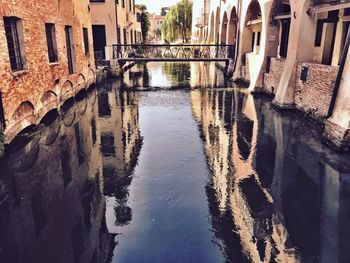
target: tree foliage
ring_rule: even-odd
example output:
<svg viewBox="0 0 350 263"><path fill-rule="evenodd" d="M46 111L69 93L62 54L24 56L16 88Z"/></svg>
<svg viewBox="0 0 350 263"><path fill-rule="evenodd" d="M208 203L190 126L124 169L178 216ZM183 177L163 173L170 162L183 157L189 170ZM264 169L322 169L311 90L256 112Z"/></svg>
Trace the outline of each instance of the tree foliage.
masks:
<svg viewBox="0 0 350 263"><path fill-rule="evenodd" d="M169 7L162 7L161 10L161 16L166 16L167 13L169 9Z"/></svg>
<svg viewBox="0 0 350 263"><path fill-rule="evenodd" d="M192 21L192 9L193 5L192 1L188 0L181 0L180 2L170 8L165 18L165 20L161 28L163 36L166 41L173 42L181 39L183 43L188 43L191 35Z"/></svg>
<svg viewBox="0 0 350 263"><path fill-rule="evenodd" d="M148 14L147 7L145 5L141 4L142 5L136 5L141 11L141 28L143 40L143 42L146 42L147 37L150 27L149 12Z"/></svg>

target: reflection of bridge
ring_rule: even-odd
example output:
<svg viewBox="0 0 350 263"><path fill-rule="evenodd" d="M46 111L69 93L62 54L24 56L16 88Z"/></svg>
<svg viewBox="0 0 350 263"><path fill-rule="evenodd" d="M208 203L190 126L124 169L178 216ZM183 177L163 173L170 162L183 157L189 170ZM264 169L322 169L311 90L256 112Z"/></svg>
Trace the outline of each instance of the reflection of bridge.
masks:
<svg viewBox="0 0 350 263"><path fill-rule="evenodd" d="M192 44L158 44L140 45L134 44L136 45L113 45L113 59L117 60L120 62L149 62L153 61L160 62L180 62L185 61L187 62L192 61L199 62L204 61L229 62L229 60L234 58L235 50L235 45L216 45L204 44L200 45Z"/></svg>

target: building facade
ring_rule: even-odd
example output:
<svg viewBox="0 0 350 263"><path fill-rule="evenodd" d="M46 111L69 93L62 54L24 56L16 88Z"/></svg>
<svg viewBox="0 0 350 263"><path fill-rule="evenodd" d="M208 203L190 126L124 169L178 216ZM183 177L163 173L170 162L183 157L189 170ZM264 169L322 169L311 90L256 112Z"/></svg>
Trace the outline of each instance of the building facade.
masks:
<svg viewBox="0 0 350 263"><path fill-rule="evenodd" d="M161 28L165 20L165 16L158 15L154 13L149 16L150 23L150 27L148 35L148 41L154 43L158 43L162 41L163 41L162 33L161 32Z"/></svg>
<svg viewBox="0 0 350 263"><path fill-rule="evenodd" d="M206 42L207 36L208 38L209 26L209 16L210 2L209 0L206 0L202 1L194 1L193 4L192 28L192 42L195 43L199 43Z"/></svg>
<svg viewBox="0 0 350 263"><path fill-rule="evenodd" d="M0 70L1 74L0 91L0 129L5 135L5 142L11 141L17 133L30 126L39 124L45 114L60 107L68 98L73 97L79 92L95 82L95 68L93 54L90 9L88 0L68 0L56 2L44 1L24 1L16 0L12 1L0 0Z"/></svg>
<svg viewBox="0 0 350 263"><path fill-rule="evenodd" d="M102 52L103 58L109 60L113 58L113 45L122 44L133 44L142 42L141 23L141 11L136 6L134 0L121 0L117 1L113 0L90 0L91 6L92 27L94 42L94 52Z"/></svg>
<svg viewBox="0 0 350 263"><path fill-rule="evenodd" d="M350 70L348 50L350 37L347 39L350 19L350 1L346 0L337 1L323 0L213 0L208 3L203 0L202 6L209 6L208 34L205 30L201 33L201 28L196 26L203 16L195 7L194 14L193 38L200 43L231 44L236 46L235 51L235 58L231 65L231 70L235 79L242 78L250 82L250 91L269 93L275 96L273 105L281 109L297 109L326 124L325 133L326 140L338 148L347 148L350 144L350 107L348 102L350 94L345 87L349 84L348 74Z"/></svg>

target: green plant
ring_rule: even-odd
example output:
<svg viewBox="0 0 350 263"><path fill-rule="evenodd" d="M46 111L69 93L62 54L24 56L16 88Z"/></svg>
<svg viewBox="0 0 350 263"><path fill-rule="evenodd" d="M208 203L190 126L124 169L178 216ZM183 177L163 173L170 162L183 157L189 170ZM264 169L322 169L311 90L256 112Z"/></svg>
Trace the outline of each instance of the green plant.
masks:
<svg viewBox="0 0 350 263"><path fill-rule="evenodd" d="M182 0L170 8L166 15L165 20L161 28L163 38L170 42L173 42L181 39L183 43L188 43L190 39L192 26L192 9L193 5L192 1L188 0Z"/></svg>

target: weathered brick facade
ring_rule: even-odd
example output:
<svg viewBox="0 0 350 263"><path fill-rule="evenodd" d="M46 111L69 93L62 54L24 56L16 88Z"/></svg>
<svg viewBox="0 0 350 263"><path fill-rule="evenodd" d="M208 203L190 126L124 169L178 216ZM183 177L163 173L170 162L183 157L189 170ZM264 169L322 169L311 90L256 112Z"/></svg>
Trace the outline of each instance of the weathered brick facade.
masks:
<svg viewBox="0 0 350 263"><path fill-rule="evenodd" d="M47 112L62 105L66 99L77 94L81 90L95 81L95 69L93 53L89 0L65 0L57 1L35 0L31 1L13 0L0 0L0 70L1 74L0 89L3 101L4 115L6 123L5 135L8 142L20 131L30 125L38 123ZM15 72L11 71L8 48L4 26L4 17L16 17L22 20L24 49L27 67L24 71ZM46 38L45 23L55 23L58 57L58 63L49 63L47 43ZM68 65L65 26L71 26L73 31L73 41L75 65L74 74L68 74ZM86 56L84 51L83 28L88 28L89 52Z"/></svg>
<svg viewBox="0 0 350 263"><path fill-rule="evenodd" d="M297 66L297 72L294 97L295 99L295 104L296 108L305 112L311 112L318 116L324 117L327 115L331 99L333 92L335 82L338 72L338 67L331 66L327 65L310 63L299 63ZM301 75L302 67L306 67L308 69L307 72L306 81L301 81Z"/></svg>
<svg viewBox="0 0 350 263"><path fill-rule="evenodd" d="M271 94L275 94L277 90L282 73L284 68L285 60L286 59L278 58L271 58L270 67L269 73L264 73L264 79L263 83L264 87L264 92L270 93Z"/></svg>

